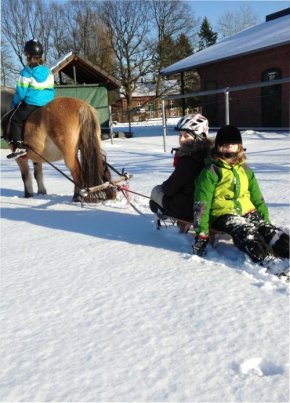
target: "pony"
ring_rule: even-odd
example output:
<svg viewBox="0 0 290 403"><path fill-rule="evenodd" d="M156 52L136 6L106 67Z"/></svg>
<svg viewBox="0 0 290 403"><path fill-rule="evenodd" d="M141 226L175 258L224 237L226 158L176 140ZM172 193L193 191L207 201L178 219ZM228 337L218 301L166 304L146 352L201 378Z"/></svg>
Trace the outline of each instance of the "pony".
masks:
<svg viewBox="0 0 290 403"><path fill-rule="evenodd" d="M63 159L70 172L75 185L74 190L73 201L95 202L99 200L116 199L116 190L111 187L92 193L82 191L111 181L111 174L106 163L106 157L102 151L101 140L101 130L96 110L85 101L79 99L66 97L59 97L42 107L32 112L27 119L24 125L23 134L24 143L27 147L27 155L19 157L16 161L20 169L24 186L24 197L33 197L33 184L28 160L32 160L34 168L34 177L37 184L37 194L47 194L43 179L42 165L44 161L51 162ZM9 122L13 110L7 113L7 107L11 105L13 91L3 88L1 92L1 118L1 126L4 139L9 140Z"/></svg>

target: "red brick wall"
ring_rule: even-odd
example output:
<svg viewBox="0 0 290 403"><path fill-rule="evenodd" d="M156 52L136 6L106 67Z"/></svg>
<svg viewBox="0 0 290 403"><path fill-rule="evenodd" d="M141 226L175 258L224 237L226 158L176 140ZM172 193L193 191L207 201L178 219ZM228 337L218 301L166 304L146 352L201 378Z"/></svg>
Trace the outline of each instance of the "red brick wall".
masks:
<svg viewBox="0 0 290 403"><path fill-rule="evenodd" d="M199 68L199 72L201 79L201 90L206 90L206 81L216 81L218 89L252 83L261 82L261 76L262 72L268 69L275 68L281 69L282 74L282 78L290 77L290 45L286 45L276 48L270 49L229 60L224 61ZM261 112L261 87L256 89L246 90L235 92L230 92L230 122L239 126L261 127L262 123ZM289 127L289 120L290 84L282 84L282 127ZM225 121L224 94L219 94L218 99L217 121L213 125L223 125ZM203 109L206 111L206 104Z"/></svg>

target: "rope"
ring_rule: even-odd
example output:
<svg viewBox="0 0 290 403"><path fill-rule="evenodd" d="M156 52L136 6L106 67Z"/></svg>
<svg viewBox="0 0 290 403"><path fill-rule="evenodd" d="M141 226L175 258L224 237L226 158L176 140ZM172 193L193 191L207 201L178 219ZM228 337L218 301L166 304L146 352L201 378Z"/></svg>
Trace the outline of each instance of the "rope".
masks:
<svg viewBox="0 0 290 403"><path fill-rule="evenodd" d="M28 148L32 151L47 163L60 173L67 179L71 182L78 188L81 190L83 189L71 178L61 170L52 163L49 161L39 153L34 150L30 145L24 144L26 148Z"/></svg>
<svg viewBox="0 0 290 403"><path fill-rule="evenodd" d="M150 197L140 193L127 189L125 186L121 185L118 185L116 186L117 190L129 192L133 194L141 196L148 199L152 199Z"/></svg>
<svg viewBox="0 0 290 403"><path fill-rule="evenodd" d="M143 215L144 215L130 200L128 194L126 193L131 191L127 190L129 189L125 186L117 186L117 189L121 191L123 195L126 199L128 203L138 214ZM134 193L135 192L131 192L132 193Z"/></svg>
<svg viewBox="0 0 290 403"><path fill-rule="evenodd" d="M122 172L120 172L106 161L105 160L106 165L113 171L120 176L122 176L126 179L124 180L129 180L130 178L130 176L126 173L125 172L123 167Z"/></svg>
<svg viewBox="0 0 290 403"><path fill-rule="evenodd" d="M25 144L25 146L35 153L37 155L56 170L83 192L85 191L90 192L90 189L83 189L71 178L61 170L35 150L30 146ZM145 195L128 189L128 186L124 185L116 185L112 184L112 187L115 187L118 191L122 191L123 194L126 198L129 204L140 214L142 214L138 209L133 206L128 197L126 194L128 192L145 198L150 199L150 197ZM124 168L123 167L122 172L120 172L107 162L106 161L106 165L112 170L120 176L124 176L124 180L128 180L129 179L129 175L124 172Z"/></svg>
<svg viewBox="0 0 290 403"><path fill-rule="evenodd" d="M11 112L13 112L11 111L15 108L12 108L1 117L1 121ZM14 115L10 116L12 117ZM11 121L11 117L10 119ZM16 112L16 109L15 110Z"/></svg>

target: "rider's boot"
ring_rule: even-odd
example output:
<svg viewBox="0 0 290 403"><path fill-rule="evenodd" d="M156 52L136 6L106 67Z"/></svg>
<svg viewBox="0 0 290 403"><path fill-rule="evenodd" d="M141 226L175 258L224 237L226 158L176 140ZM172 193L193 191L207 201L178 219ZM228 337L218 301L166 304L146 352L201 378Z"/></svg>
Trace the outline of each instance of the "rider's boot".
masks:
<svg viewBox="0 0 290 403"><path fill-rule="evenodd" d="M6 156L8 157L6 158L11 159L16 159L27 154L27 151L22 141L17 141L14 146L14 151Z"/></svg>

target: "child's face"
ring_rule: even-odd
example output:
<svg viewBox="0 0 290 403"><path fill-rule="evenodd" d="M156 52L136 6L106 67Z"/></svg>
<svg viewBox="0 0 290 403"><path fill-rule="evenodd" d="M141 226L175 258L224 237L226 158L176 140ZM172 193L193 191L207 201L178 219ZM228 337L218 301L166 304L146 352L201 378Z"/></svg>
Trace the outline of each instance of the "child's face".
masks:
<svg viewBox="0 0 290 403"><path fill-rule="evenodd" d="M224 145L219 146L219 151L222 153L234 153L238 151L239 147L239 145L237 144L222 144Z"/></svg>
<svg viewBox="0 0 290 403"><path fill-rule="evenodd" d="M192 136L188 133L184 131L181 131L179 135L179 143L181 146L185 144L192 143L194 140L193 136Z"/></svg>

